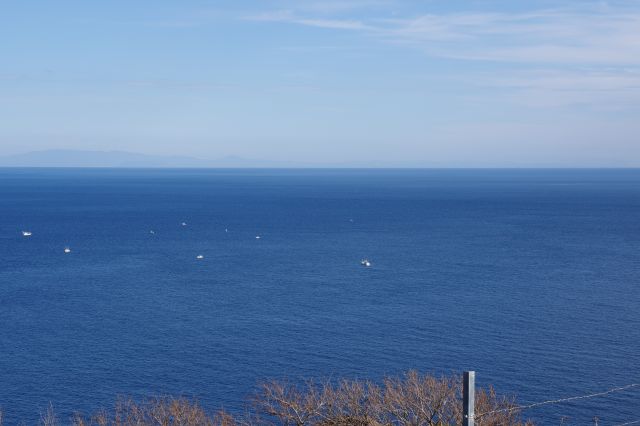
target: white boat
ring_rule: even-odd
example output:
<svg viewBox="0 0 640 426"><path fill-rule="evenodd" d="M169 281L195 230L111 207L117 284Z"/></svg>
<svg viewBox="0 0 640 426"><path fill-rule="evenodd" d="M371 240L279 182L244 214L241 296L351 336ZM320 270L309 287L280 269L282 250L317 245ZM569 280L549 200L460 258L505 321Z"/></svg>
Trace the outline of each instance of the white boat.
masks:
<svg viewBox="0 0 640 426"><path fill-rule="evenodd" d="M28 237L32 235L32 232L28 231L22 231L22 235L25 237Z"/></svg>
<svg viewBox="0 0 640 426"><path fill-rule="evenodd" d="M254 238L259 239L261 239L261 237L262 236L258 235Z"/></svg>
<svg viewBox="0 0 640 426"><path fill-rule="evenodd" d="M64 248L64 253L68 253L67 254L71 252L71 249L67 247Z"/></svg>
<svg viewBox="0 0 640 426"><path fill-rule="evenodd" d="M200 260L204 259L204 256L202 255L198 255L197 254L196 259Z"/></svg>
<svg viewBox="0 0 640 426"><path fill-rule="evenodd" d="M155 231L154 230L150 230L150 234L155 234Z"/></svg>
<svg viewBox="0 0 640 426"><path fill-rule="evenodd" d="M181 225L182 226L187 226L187 223L186 222L182 222Z"/></svg>
<svg viewBox="0 0 640 426"><path fill-rule="evenodd" d="M365 267L370 267L372 265L370 261L368 259L365 259L361 260L361 265Z"/></svg>

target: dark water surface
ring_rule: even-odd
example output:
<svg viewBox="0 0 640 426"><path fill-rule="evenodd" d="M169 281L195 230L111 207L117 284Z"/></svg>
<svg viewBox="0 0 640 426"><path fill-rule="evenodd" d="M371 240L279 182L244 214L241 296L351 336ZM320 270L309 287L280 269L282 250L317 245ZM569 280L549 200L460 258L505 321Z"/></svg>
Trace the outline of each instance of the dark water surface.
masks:
<svg viewBox="0 0 640 426"><path fill-rule="evenodd" d="M205 407L238 410L257 382L265 378L352 377L379 379L411 368L440 374L475 369L480 385L493 384L499 392L516 393L522 403L583 394L640 381L640 170L383 170L67 170L0 169L0 401L7 423L34 422L50 400L63 420L74 410L88 411L111 405L118 393L138 397L161 394L196 396ZM640 419L640 388L601 397L529 410L525 413L547 424L559 424L562 415L570 417L564 424L588 424L596 414L604 425ZM362 268L360 259L370 258L374 267ZM21 230L33 231L33 237L22 238Z"/></svg>

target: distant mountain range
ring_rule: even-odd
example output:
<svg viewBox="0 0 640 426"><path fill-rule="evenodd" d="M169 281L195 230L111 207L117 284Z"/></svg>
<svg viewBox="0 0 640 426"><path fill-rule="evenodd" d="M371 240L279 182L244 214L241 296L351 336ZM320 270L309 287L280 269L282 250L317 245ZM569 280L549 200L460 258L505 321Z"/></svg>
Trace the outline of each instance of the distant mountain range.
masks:
<svg viewBox="0 0 640 426"><path fill-rule="evenodd" d="M344 160L338 159L334 162L323 162L313 163L309 162L256 160L233 156L228 156L216 159L204 159L186 156L173 156L151 155L121 151L104 151L55 149L30 152L7 156L0 156L0 167L45 167L126 168L426 168L451 168L482 167L499 168L504 166L500 164L476 164L430 161L362 161ZM552 167L567 167L562 164L547 164L515 164L510 167Z"/></svg>
<svg viewBox="0 0 640 426"><path fill-rule="evenodd" d="M283 162L255 161L233 156L226 157L215 160L208 160L184 156L168 156L150 155L121 151L57 150L43 150L8 156L0 156L0 167L93 167L126 168L209 168L219 167L221 168L300 167L301 165Z"/></svg>

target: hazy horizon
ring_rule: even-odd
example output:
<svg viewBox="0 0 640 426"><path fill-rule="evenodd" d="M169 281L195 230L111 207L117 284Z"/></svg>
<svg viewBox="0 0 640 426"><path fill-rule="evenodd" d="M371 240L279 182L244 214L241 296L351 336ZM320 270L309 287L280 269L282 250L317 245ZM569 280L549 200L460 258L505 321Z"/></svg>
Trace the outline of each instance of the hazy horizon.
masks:
<svg viewBox="0 0 640 426"><path fill-rule="evenodd" d="M256 162L317 166L341 164L377 167L640 167L640 121L640 2L611 1L542 1L527 4L502 1L415 2L398 0L324 0L297 2L292 0L196 2L157 1L90 3L74 0L46 3L28 1L4 5L0 26L2 65L0 69L0 157L50 150L123 151L153 156L191 157L208 161L236 157Z"/></svg>
<svg viewBox="0 0 640 426"><path fill-rule="evenodd" d="M564 166L552 163L542 164L522 164L509 167L497 165L440 164L434 163L408 162L347 162L319 163L288 161L284 160L263 161L259 159L230 156L214 158L203 158L187 156L156 155L116 150L100 151L82 150L54 149L50 150L33 151L7 156L0 156L0 168L147 168L191 168L214 169L218 168L241 169L384 169L548 169L636 169L639 167L579 166Z"/></svg>

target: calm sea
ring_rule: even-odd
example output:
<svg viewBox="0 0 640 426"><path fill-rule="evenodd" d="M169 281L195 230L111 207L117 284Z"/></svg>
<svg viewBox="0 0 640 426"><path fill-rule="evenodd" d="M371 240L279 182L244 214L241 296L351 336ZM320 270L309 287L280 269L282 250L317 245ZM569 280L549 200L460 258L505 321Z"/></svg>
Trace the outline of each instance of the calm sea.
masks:
<svg viewBox="0 0 640 426"><path fill-rule="evenodd" d="M590 393L640 381L640 170L158 170L0 169L0 403L7 423L34 422L50 400L63 421L75 410L89 411L111 405L118 394L140 397L162 394L193 396L208 408L239 409L258 381L268 378L378 378L412 369L440 374L475 370L480 385L493 384L499 393L515 393L522 404ZM606 396L528 410L524 413L546 424L587 424L597 415L602 425L640 419L640 387ZM364 257L372 262L370 269L359 265Z"/></svg>

